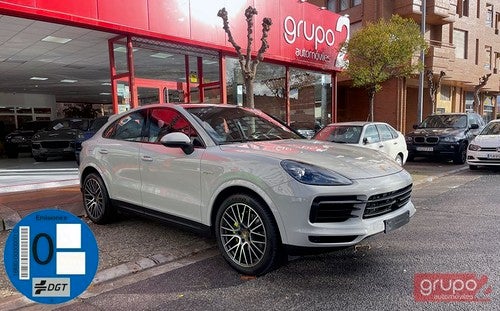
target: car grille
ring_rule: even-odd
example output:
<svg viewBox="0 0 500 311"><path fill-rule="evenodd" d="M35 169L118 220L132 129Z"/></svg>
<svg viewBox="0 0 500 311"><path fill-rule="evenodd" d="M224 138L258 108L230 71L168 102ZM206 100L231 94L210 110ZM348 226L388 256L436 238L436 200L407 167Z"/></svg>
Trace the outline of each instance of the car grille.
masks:
<svg viewBox="0 0 500 311"><path fill-rule="evenodd" d="M402 207L409 202L413 185L410 185L395 191L374 195L370 197L367 201L358 199L357 195L347 196L324 196L316 197L313 201L310 212L309 219L311 223L330 223L343 222L351 218L357 218L361 214L356 212L361 210L365 206L363 218L370 218L379 216L396 210Z"/></svg>
<svg viewBox="0 0 500 311"><path fill-rule="evenodd" d="M414 138L414 142L417 143L433 144L437 144L439 141L439 137L433 136L426 137L422 136L417 136L415 137Z"/></svg>
<svg viewBox="0 0 500 311"><path fill-rule="evenodd" d="M497 148L495 147L481 147L480 151L492 152L496 152L497 150Z"/></svg>
<svg viewBox="0 0 500 311"><path fill-rule="evenodd" d="M41 146L44 148L50 149L63 148L67 148L70 146L70 142L68 141L48 141L44 142L41 142Z"/></svg>
<svg viewBox="0 0 500 311"><path fill-rule="evenodd" d="M371 196L368 200L364 211L363 218L370 218L379 216L396 210L402 207L407 204L410 199L412 189L412 185L407 186L407 187L394 191L376 195Z"/></svg>

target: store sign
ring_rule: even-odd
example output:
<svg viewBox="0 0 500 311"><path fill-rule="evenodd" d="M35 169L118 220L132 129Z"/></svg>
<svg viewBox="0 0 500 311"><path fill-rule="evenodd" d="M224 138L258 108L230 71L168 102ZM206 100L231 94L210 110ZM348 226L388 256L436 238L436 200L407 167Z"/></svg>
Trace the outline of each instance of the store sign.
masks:
<svg viewBox="0 0 500 311"><path fill-rule="evenodd" d="M310 21L295 18L289 15L284 18L283 23L283 35L285 42L295 48L295 55L297 59L328 63L333 61L333 56L337 55L335 62L335 67L343 67L345 54L340 51L340 47L343 42L349 38L350 21L348 17L340 16L334 25L317 25Z"/></svg>

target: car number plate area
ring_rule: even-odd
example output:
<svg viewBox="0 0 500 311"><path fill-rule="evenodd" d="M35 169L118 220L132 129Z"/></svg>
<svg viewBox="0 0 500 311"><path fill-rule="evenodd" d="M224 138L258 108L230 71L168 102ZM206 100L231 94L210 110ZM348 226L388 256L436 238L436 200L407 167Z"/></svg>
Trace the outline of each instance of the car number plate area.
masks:
<svg viewBox="0 0 500 311"><path fill-rule="evenodd" d="M417 152L418 151L429 152L433 152L433 147L416 147Z"/></svg>
<svg viewBox="0 0 500 311"><path fill-rule="evenodd" d="M384 222L385 228L384 232L387 233L401 227L402 226L408 223L410 219L409 215L409 211L406 211L406 212L391 219L385 220Z"/></svg>
<svg viewBox="0 0 500 311"><path fill-rule="evenodd" d="M500 153L489 153L488 155L487 153L487 158L492 159L500 159Z"/></svg>

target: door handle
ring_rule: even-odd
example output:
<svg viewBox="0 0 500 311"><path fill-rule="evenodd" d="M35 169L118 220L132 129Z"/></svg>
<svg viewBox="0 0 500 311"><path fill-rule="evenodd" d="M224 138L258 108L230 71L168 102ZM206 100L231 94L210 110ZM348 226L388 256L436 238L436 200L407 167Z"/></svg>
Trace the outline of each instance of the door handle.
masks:
<svg viewBox="0 0 500 311"><path fill-rule="evenodd" d="M108 150L106 149L99 149L99 153L104 154L108 154Z"/></svg>
<svg viewBox="0 0 500 311"><path fill-rule="evenodd" d="M142 155L141 160L148 162L152 162L153 160L153 158L149 156L143 156Z"/></svg>
<svg viewBox="0 0 500 311"><path fill-rule="evenodd" d="M383 145L380 145L377 147L382 148L383 148Z"/></svg>

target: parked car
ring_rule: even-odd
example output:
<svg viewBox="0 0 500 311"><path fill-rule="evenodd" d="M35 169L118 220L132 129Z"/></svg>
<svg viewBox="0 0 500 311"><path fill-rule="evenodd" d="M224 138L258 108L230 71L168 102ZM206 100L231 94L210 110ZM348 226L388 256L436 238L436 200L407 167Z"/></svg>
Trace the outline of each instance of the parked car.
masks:
<svg viewBox="0 0 500 311"><path fill-rule="evenodd" d="M60 157L73 158L75 154L75 140L79 132L88 130L91 123L91 119L81 118L65 118L52 121L48 128L35 134L32 138L31 150L35 161L46 161L48 157Z"/></svg>
<svg viewBox="0 0 500 311"><path fill-rule="evenodd" d="M408 158L411 162L417 156L436 157L452 159L454 164L464 164L466 160L467 146L480 131L484 127L485 123L481 116L476 113L446 113L444 114L437 114L428 116L418 125L414 125L414 131L406 134L406 141L409 154Z"/></svg>
<svg viewBox="0 0 500 311"><path fill-rule="evenodd" d="M78 165L80 162L80 154L82 146L82 142L92 137L103 125L107 123L109 116L102 116L92 120L91 124L88 130L79 132L75 140L74 147L75 145L75 159Z"/></svg>
<svg viewBox="0 0 500 311"><path fill-rule="evenodd" d="M89 219L99 224L111 221L119 210L132 212L156 218L208 234L214 234L223 257L234 269L244 274L261 275L276 267L286 250L338 248L354 245L371 235L393 230L407 223L416 210L410 199L413 178L403 168L383 154L364 148L305 139L259 110L227 105L191 104L162 104L142 106L118 115L82 145L80 173L84 207Z"/></svg>
<svg viewBox="0 0 500 311"><path fill-rule="evenodd" d="M478 168L478 166L493 166L500 167L500 118L489 122L479 134L472 141L469 145L467 152L467 163L470 169L474 170Z"/></svg>
<svg viewBox="0 0 500 311"><path fill-rule="evenodd" d="M5 150L8 158L17 158L20 152L31 152L31 139L34 134L40 130L46 128L50 123L50 121L35 120L37 121L29 121L24 123L20 128L9 134L5 138Z"/></svg>
<svg viewBox="0 0 500 311"><path fill-rule="evenodd" d="M319 131L313 138L319 140L354 145L368 148L380 151L386 154L393 159L400 165L404 165L407 159L408 153L405 141L404 135L385 122L342 122L328 125Z"/></svg>

